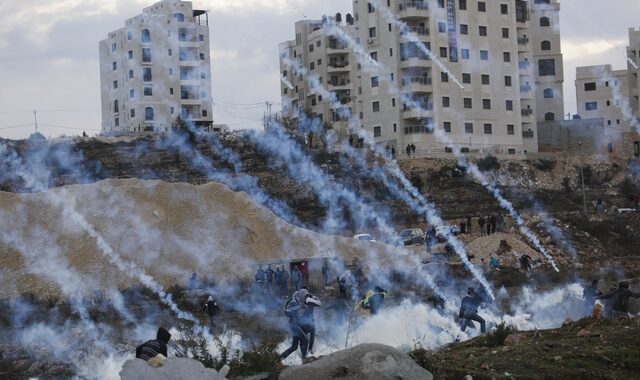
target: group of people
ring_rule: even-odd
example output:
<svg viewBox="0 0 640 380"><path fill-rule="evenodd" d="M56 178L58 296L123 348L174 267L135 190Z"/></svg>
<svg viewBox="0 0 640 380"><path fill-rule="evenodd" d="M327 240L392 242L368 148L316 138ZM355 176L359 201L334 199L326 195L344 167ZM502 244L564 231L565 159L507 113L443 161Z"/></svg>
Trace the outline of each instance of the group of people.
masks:
<svg viewBox="0 0 640 380"><path fill-rule="evenodd" d="M506 226L505 219L504 215L500 212L484 217L482 216L478 218L478 224L481 236L487 236L493 234L497 232L506 232Z"/></svg>
<svg viewBox="0 0 640 380"><path fill-rule="evenodd" d="M405 154L406 152L407 157L412 158L416 158L416 154L415 156L416 150L416 146L413 144L408 144L405 149Z"/></svg>
<svg viewBox="0 0 640 380"><path fill-rule="evenodd" d="M303 281L308 281L308 269L304 262L298 265L293 265L290 273L286 269L284 265L282 267L276 266L275 272L269 264L265 270L262 266L259 266L254 277L256 286L262 291L266 291L272 293L279 293L279 295L286 295L288 291L290 281L295 291L300 290L303 286Z"/></svg>
<svg viewBox="0 0 640 380"><path fill-rule="evenodd" d="M387 156L389 156L393 159L397 158L396 157L396 149L394 145L387 144L385 147L385 151Z"/></svg>

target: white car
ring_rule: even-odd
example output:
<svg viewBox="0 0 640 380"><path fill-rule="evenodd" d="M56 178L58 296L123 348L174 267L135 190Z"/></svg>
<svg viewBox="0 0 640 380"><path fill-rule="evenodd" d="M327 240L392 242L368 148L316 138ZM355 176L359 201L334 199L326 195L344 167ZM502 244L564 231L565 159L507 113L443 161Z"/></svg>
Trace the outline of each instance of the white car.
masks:
<svg viewBox="0 0 640 380"><path fill-rule="evenodd" d="M353 236L354 239L359 241L363 241L376 242L376 241L372 235L368 234L358 234Z"/></svg>

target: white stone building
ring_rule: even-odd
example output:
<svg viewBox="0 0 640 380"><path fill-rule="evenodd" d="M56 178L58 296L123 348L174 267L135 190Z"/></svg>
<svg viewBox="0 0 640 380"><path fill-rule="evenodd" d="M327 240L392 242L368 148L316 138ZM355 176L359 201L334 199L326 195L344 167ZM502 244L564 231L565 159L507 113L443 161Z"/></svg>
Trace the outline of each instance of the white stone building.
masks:
<svg viewBox="0 0 640 380"><path fill-rule="evenodd" d="M163 0L143 9L142 14L126 20L124 27L108 34L108 38L99 42L102 110L102 131L106 134L117 134L149 131L168 132L179 116L184 120L206 129L212 129L212 102L208 15L206 11L193 9L190 1Z"/></svg>
<svg viewBox="0 0 640 380"><path fill-rule="evenodd" d="M349 109L361 120L361 127L370 130L378 143L395 146L401 152L407 144L415 144L420 155L436 155L449 154L455 144L465 153L519 155L537 151L537 120L562 119L564 114L562 85L563 77L559 30L559 5L557 0L495 0L487 1L465 0L429 0L415 1L393 0L353 0L353 26L344 23L342 28L358 42L366 54L379 63L379 70L371 70L352 46L335 50L317 48L328 45L335 36L322 29L322 21L302 21L296 24L296 39L282 44L291 60L300 59L308 71L318 70L316 63L345 58L348 63L337 72L322 72L323 85L331 91L336 90L328 85L336 76L339 83L347 83ZM291 88L283 80L282 89L284 117L296 118L300 110L322 118L340 131L345 125L334 126L334 119L327 119L331 105L314 97L305 78L292 74L281 57L281 74L286 71ZM429 130L428 124L445 131L446 139L439 138ZM409 39L409 35L415 36L434 55L432 60L421 46ZM463 85L463 89L437 64L436 59ZM403 33L402 25L407 25L411 33Z"/></svg>

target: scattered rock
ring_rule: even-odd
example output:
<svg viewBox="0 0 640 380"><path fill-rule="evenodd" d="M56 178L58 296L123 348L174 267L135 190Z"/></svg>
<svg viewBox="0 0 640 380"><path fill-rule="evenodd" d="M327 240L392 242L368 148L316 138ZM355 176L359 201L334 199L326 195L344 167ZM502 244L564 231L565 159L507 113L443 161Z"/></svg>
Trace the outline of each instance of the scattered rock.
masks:
<svg viewBox="0 0 640 380"><path fill-rule="evenodd" d="M510 334L505 338L504 343L505 346L511 346L516 345L525 340L526 338L525 334L519 333L512 333L514 334Z"/></svg>
<svg viewBox="0 0 640 380"><path fill-rule="evenodd" d="M591 333L591 332L585 329L581 329L577 334L578 337L585 337L590 335Z"/></svg>
<svg viewBox="0 0 640 380"><path fill-rule="evenodd" d="M415 363L408 355L388 346L377 344L362 344L350 349L331 354L311 363L285 369L280 375L279 380L318 379L339 378L354 380L377 379L383 380L388 379L413 379L432 380L433 376L426 370Z"/></svg>
<svg viewBox="0 0 640 380"><path fill-rule="evenodd" d="M485 370L489 370L490 368L489 364L485 363L481 364L480 368Z"/></svg>
<svg viewBox="0 0 640 380"><path fill-rule="evenodd" d="M562 357L560 356L555 356L554 359L556 361L561 361L562 359Z"/></svg>
<svg viewBox="0 0 640 380"><path fill-rule="evenodd" d="M140 359L133 359L126 361L120 373L121 380L162 380L185 379L194 379L223 380L225 378L217 373L214 369L207 369L198 361L186 358L170 358L166 360L164 367L154 368L150 366L144 361Z"/></svg>

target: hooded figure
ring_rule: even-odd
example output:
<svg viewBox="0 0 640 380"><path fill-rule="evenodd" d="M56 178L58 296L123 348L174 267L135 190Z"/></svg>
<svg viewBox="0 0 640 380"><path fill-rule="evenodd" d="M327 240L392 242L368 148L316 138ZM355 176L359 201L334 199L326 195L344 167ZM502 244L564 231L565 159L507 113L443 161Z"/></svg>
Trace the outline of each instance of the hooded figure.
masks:
<svg viewBox="0 0 640 380"><path fill-rule="evenodd" d="M170 340L171 335L167 329L160 327L157 332L156 340L150 340L141 345L136 348L136 358L142 359L147 361L155 357L159 354L161 354L165 357L167 357L167 346Z"/></svg>
<svg viewBox="0 0 640 380"><path fill-rule="evenodd" d="M307 352L312 351L315 337L315 323L313 313L314 307L321 305L321 301L317 297L310 295L307 289L303 288L294 293L291 299L285 306L285 315L289 317L289 327L293 338L291 346L279 356L279 360L283 360L300 347L302 358L306 358ZM306 335L310 334L309 339Z"/></svg>
<svg viewBox="0 0 640 380"><path fill-rule="evenodd" d="M486 333L486 324L484 319L478 315L478 309L482 301L481 297L477 295L475 289L469 287L468 291L468 295L462 299L459 313L459 317L461 321L461 329L464 333L467 327L474 327L472 320L480 323L482 333Z"/></svg>

